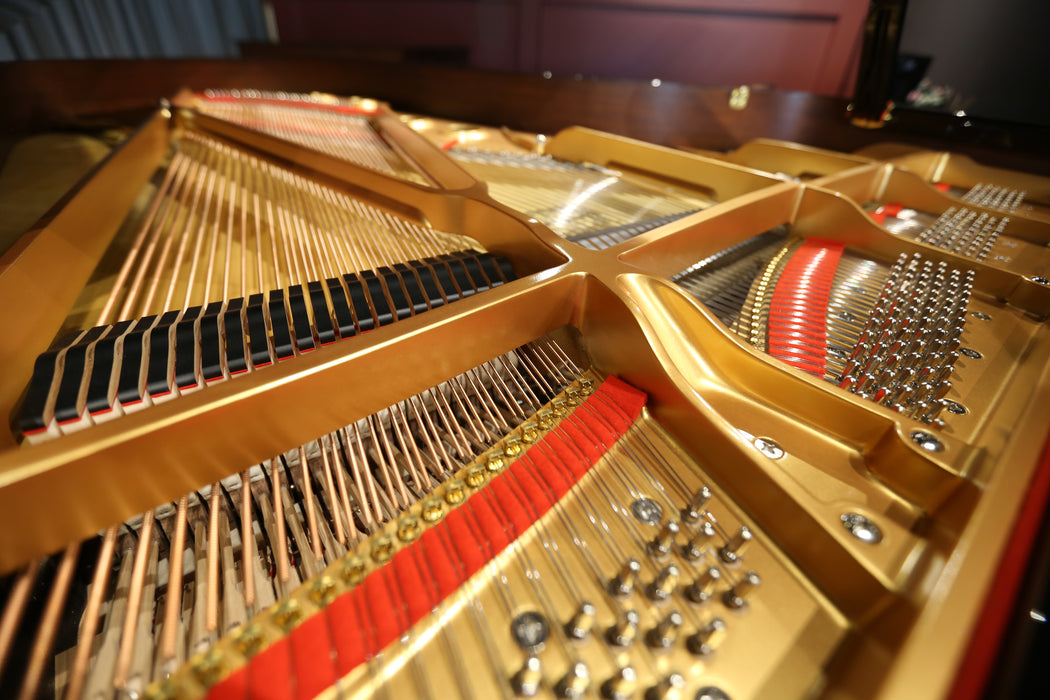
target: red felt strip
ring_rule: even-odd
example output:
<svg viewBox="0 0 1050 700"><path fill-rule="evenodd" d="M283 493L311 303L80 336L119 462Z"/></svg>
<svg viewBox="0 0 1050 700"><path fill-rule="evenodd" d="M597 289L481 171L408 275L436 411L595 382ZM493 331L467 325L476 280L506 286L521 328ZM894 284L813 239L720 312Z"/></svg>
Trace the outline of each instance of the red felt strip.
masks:
<svg viewBox="0 0 1050 700"><path fill-rule="evenodd" d="M576 482L577 478L570 465L570 461L563 459L555 449L553 444L559 440L556 435L552 434L536 449L529 452L528 456L531 457L534 453L539 456L543 457L568 485L566 491ZM576 457L574 461L579 461L580 457ZM541 463L537 460L537 464Z"/></svg>
<svg viewBox="0 0 1050 700"><path fill-rule="evenodd" d="M377 654L400 635L401 629L399 614L401 608L400 601L396 601L393 597L389 579L391 575L389 566L385 566L368 575L363 582L368 611L372 621L372 627L374 634L372 653Z"/></svg>
<svg viewBox="0 0 1050 700"><path fill-rule="evenodd" d="M479 543L467 521L467 515L461 507L448 515L443 524L447 528L458 559L462 562L467 578L478 570L485 564L484 554Z"/></svg>
<svg viewBox="0 0 1050 700"><path fill-rule="evenodd" d="M239 669L214 686L209 691L208 696L209 700L246 700L249 698L248 687L248 677L249 667L246 666Z"/></svg>
<svg viewBox="0 0 1050 700"><path fill-rule="evenodd" d="M296 697L293 688L294 679L292 673L292 658L287 637L253 657L248 667L248 697L265 697L269 700L291 700Z"/></svg>
<svg viewBox="0 0 1050 700"><path fill-rule="evenodd" d="M933 185L936 189L942 193L947 193L951 188L951 184L943 182L938 182Z"/></svg>
<svg viewBox="0 0 1050 700"><path fill-rule="evenodd" d="M826 369L827 351L826 325L827 307L835 272L845 246L840 242L809 238L792 256L784 268L774 290L768 322L768 346L770 355L794 367L823 378Z"/></svg>
<svg viewBox="0 0 1050 700"><path fill-rule="evenodd" d="M617 387L614 387L615 393L607 396L603 393L598 395L598 399L601 405L606 407L604 411L596 414L600 416L602 420L617 437L627 432L635 422L643 409L647 398L643 392L639 398L639 391L620 381ZM588 415L595 412L590 410L580 415ZM616 401L611 401L614 396Z"/></svg>
<svg viewBox="0 0 1050 700"><path fill-rule="evenodd" d="M397 579L394 573L395 566L385 566L372 573L374 577L377 573L387 600L387 606L391 613L389 617L376 621L376 653L381 652L387 644L400 637L402 632L412 626L412 618L409 618L403 602L398 594ZM373 609L371 613L374 619L379 617Z"/></svg>
<svg viewBox="0 0 1050 700"><path fill-rule="evenodd" d="M625 431L636 420L647 400L647 394L615 376L609 376L601 385L596 393L597 403L602 406L615 406L630 420L622 426ZM602 402L603 397L608 400ZM592 403L589 398L588 403Z"/></svg>
<svg viewBox="0 0 1050 700"><path fill-rule="evenodd" d="M502 521L497 522L496 532L490 533L483 528L476 511L485 505L482 501L486 489L476 500L471 500L464 504L461 509L464 517L464 521L478 543L483 561L482 566L493 558L500 550L493 547L493 543L489 538L490 534L495 535L503 529ZM513 540L514 535L510 534L503 539L507 541Z"/></svg>
<svg viewBox="0 0 1050 700"><path fill-rule="evenodd" d="M605 453L605 447L619 438L621 431L613 428L615 416L609 414L608 407L601 412L596 412L593 407L585 402L581 408L567 418L567 422L580 428L596 446L602 448L600 452Z"/></svg>
<svg viewBox="0 0 1050 700"><path fill-rule="evenodd" d="M452 531L442 524L433 529L438 533L442 546L448 554L458 582L461 584L465 582L470 574L467 570L463 561L457 557L456 548L453 542Z"/></svg>
<svg viewBox="0 0 1050 700"><path fill-rule="evenodd" d="M897 217L905 207L899 203L885 203L880 208L880 210L889 216Z"/></svg>
<svg viewBox="0 0 1050 700"><path fill-rule="evenodd" d="M515 490L519 492L519 496L525 504L535 504L545 510L554 505L549 490L543 487L535 477L532 471L527 469L511 470L512 477L511 482L512 486L518 486Z"/></svg>
<svg viewBox="0 0 1050 700"><path fill-rule="evenodd" d="M529 458L537 475L539 480L552 490L554 498L559 498L566 493L571 486L570 482L566 480L566 473L555 467L554 463L543 453L537 449L529 453Z"/></svg>
<svg viewBox="0 0 1050 700"><path fill-rule="evenodd" d="M440 539L440 529L432 528L424 533L420 539L419 548L425 553L428 565L441 598L447 597L459 587L460 583L455 566L444 543Z"/></svg>
<svg viewBox="0 0 1050 700"><path fill-rule="evenodd" d="M786 328L782 328L769 333L769 337L789 341L802 338L811 341L817 342L826 337L826 332L820 333L814 329L805 325L786 325Z"/></svg>
<svg viewBox="0 0 1050 700"><path fill-rule="evenodd" d="M531 524L538 520L542 513L548 511L550 506L549 502L534 505L526 499L519 482L521 470L513 470L506 473L503 478L507 487L506 492L512 500L510 507L518 509L527 516ZM496 506L502 509L502 503ZM503 509L504 514L507 509Z"/></svg>
<svg viewBox="0 0 1050 700"><path fill-rule="evenodd" d="M495 510L492 503L491 496L486 489L479 494L482 498L472 499L467 505L469 511L468 516L472 516L476 524L477 532L484 534L490 557L504 548L512 542L512 533L507 531L506 518Z"/></svg>
<svg viewBox="0 0 1050 700"><path fill-rule="evenodd" d="M372 618L368 605L369 601L365 587L362 585L352 590L356 593L350 597L353 605L353 614L361 636L364 653L360 662L372 659L382 647L377 644L377 630Z"/></svg>
<svg viewBox="0 0 1050 700"><path fill-rule="evenodd" d="M596 411L594 406L586 403L582 406L581 410L573 414L570 420L587 420L592 432L599 429L600 433L594 433L602 444L608 444L610 440L614 442L627 431L634 420L629 418L627 414L615 404L610 404L599 394L596 399L600 402L601 412Z"/></svg>
<svg viewBox="0 0 1050 700"><path fill-rule="evenodd" d="M409 619L421 619L432 607L428 593L425 587L421 573L412 554L413 548L405 548L398 552L391 562L397 584L397 592L403 599L407 608L406 614Z"/></svg>
<svg viewBox="0 0 1050 700"><path fill-rule="evenodd" d="M602 457L603 451L592 436L583 431L575 421L565 419L559 427L564 434L563 441L580 452L585 458L587 463L593 463ZM583 467L584 473L590 468L588 464Z"/></svg>
<svg viewBox="0 0 1050 700"><path fill-rule="evenodd" d="M209 690L208 700L239 700L249 695L278 699L301 700L314 696L390 644L508 546L514 538L543 516L634 422L645 404L645 394L610 376L577 410L480 492L424 533L416 543L399 551L387 565L369 574L360 585L337 597L323 612L311 617L291 633L251 659L246 667L239 669Z"/></svg>
<svg viewBox="0 0 1050 700"><path fill-rule="evenodd" d="M603 455L619 437L619 433L613 430L608 421L600 419L599 415L585 409L570 416L566 422L578 430L580 434L587 440L596 454Z"/></svg>
<svg viewBox="0 0 1050 700"><path fill-rule="evenodd" d="M579 480L590 468L582 450L573 444L567 435L563 437L564 423L556 428L556 432L549 434L544 443L552 449L555 455L554 459L567 467L575 480Z"/></svg>
<svg viewBox="0 0 1050 700"><path fill-rule="evenodd" d="M442 598L438 585L432 576L432 570L427 560L426 555L422 547L416 546L408 549L412 556L421 577L421 593L425 595L429 608L427 609L432 609L439 604Z"/></svg>
<svg viewBox="0 0 1050 700"><path fill-rule="evenodd" d="M336 658L338 672L340 676L346 675L366 658L365 644L360 622L355 609L355 601L351 596L343 595L336 598L325 610Z"/></svg>
<svg viewBox="0 0 1050 700"><path fill-rule="evenodd" d="M296 699L301 700L311 700L337 681L336 670L331 657L332 645L325 616L315 614L293 630L289 636L292 660L295 672Z"/></svg>
<svg viewBox="0 0 1050 700"><path fill-rule="evenodd" d="M513 491L506 475L501 475L490 483L489 490L498 502L506 516L507 520L513 527L518 536L522 535L531 525L533 520Z"/></svg>

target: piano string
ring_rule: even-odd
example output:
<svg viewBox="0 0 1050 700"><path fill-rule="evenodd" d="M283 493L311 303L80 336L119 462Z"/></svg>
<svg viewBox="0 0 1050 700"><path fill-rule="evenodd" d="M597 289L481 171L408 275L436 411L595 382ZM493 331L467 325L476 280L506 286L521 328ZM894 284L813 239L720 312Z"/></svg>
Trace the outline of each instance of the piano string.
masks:
<svg viewBox="0 0 1050 700"><path fill-rule="evenodd" d="M294 356L496 286L513 277L511 266L485 255L477 241L432 229L380 209L190 130L182 136L141 223L136 221L134 239L116 244L125 257L98 312L85 300L82 319L94 329L64 335L38 363L22 413L21 432L33 439L70 432Z"/></svg>

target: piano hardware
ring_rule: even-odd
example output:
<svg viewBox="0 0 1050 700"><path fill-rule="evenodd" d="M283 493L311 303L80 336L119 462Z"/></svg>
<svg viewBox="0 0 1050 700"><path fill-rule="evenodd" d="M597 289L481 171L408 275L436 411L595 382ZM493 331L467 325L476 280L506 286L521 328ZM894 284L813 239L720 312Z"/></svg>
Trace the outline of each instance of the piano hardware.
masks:
<svg viewBox="0 0 1050 700"><path fill-rule="evenodd" d="M860 149L858 155L884 160L914 173L940 191L959 201L993 208L1050 223L1050 185L1044 177L981 165L965 155L919 150L898 144L882 144Z"/></svg>
<svg viewBox="0 0 1050 700"><path fill-rule="evenodd" d="M896 166L864 162L837 169L783 168L816 174L805 186L733 165L577 128L543 139L395 114L365 101L244 92L225 116L252 115L250 129L204 111L232 96L186 97L157 115L3 263L0 297L24 287L34 309L0 307L0 321L30 341L0 347L13 376L0 380L0 399L11 411L29 381L34 359L65 326L106 328L121 314L95 322L127 256L105 253L110 238L135 238L111 209L150 211L139 194L173 143L214 143L239 155L246 183L273 182L257 191L290 252L243 256L260 267L258 291L223 289L224 303L278 290L294 359L91 427L0 452L0 567L9 572L0 624L0 682L20 695L194 697L393 695L670 697L944 696L951 686L1012 531L1000 514L1039 506L1042 441L1047 423L1050 291L1021 261L982 260L881 229L861 206L893 200L939 216L954 201ZM416 300L419 310L485 279L488 290L384 326L372 299L373 330L313 352L299 345L291 289L299 285L314 346L330 318L336 336L340 275L372 270L395 316L391 285L421 285L440 254L465 266ZM397 231L447 231L455 246L336 266L324 254L333 217L363 200ZM295 135L318 130L312 120L274 131L267 115L314 110L360 120L423 182ZM163 310L132 302L145 315L202 307L194 321L194 365L216 346L200 332L212 293L180 303L194 284L165 271ZM528 168L510 185L497 174L517 162L545 164L582 178L561 209L536 210L544 170ZM622 187L667 196L602 219L602 190ZM492 191L474 175L462 144L496 154ZM294 181L305 193L332 192L340 207L284 208ZM1021 212L998 237L1039 242L1041 222ZM254 200L210 222L228 234L253 217ZM246 200L247 184L225 185L230 206ZM186 220L225 210L189 205ZM44 296L44 278L70 281ZM94 330L88 348L113 334Z"/></svg>

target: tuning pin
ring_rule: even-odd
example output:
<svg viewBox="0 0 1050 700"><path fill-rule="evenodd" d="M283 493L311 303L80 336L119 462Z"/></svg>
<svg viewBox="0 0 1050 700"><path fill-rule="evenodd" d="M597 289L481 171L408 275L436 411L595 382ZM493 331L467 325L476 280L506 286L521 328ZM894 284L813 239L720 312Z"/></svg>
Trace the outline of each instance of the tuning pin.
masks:
<svg viewBox="0 0 1050 700"><path fill-rule="evenodd" d="M666 617L657 624L647 635L647 641L650 646L663 648L667 648L673 645L677 639L680 630L684 622L683 616L677 611L671 611Z"/></svg>
<svg viewBox="0 0 1050 700"><path fill-rule="evenodd" d="M602 696L610 700L626 700L633 695L637 680L637 675L633 668L629 666L618 669L616 673L602 685Z"/></svg>
<svg viewBox="0 0 1050 700"><path fill-rule="evenodd" d="M946 342L944 347L944 351L946 355L950 355L951 353L955 353L959 348L961 344L961 340L956 333L955 337L950 337Z"/></svg>
<svg viewBox="0 0 1050 700"><path fill-rule="evenodd" d="M645 694L646 700L676 700L681 697L686 684L684 677L680 673L672 672L660 680L660 682L648 689Z"/></svg>
<svg viewBox="0 0 1050 700"><path fill-rule="evenodd" d="M636 559L630 558L623 566L616 576L610 581L609 588L613 594L623 597L630 595L632 593L639 574L641 570L641 563Z"/></svg>
<svg viewBox="0 0 1050 700"><path fill-rule="evenodd" d="M747 599L752 592L761 582L760 577L753 571L748 571L745 575L734 584L730 590L725 593L724 597L724 601L727 606L738 609L744 607L747 603Z"/></svg>
<svg viewBox="0 0 1050 700"><path fill-rule="evenodd" d="M531 697L537 694L541 685L543 676L542 671L542 665L539 658L535 656L530 656L526 660L523 666L514 676L511 681L512 686L518 695L526 697Z"/></svg>
<svg viewBox="0 0 1050 700"><path fill-rule="evenodd" d="M728 563L733 563L739 560L753 538L753 535L747 526L741 526L735 535L719 551L721 558Z"/></svg>
<svg viewBox="0 0 1050 700"><path fill-rule="evenodd" d="M958 357L957 353L952 352L943 359L943 364L930 381L933 384L937 384L948 380L951 374L954 370L954 365Z"/></svg>
<svg viewBox="0 0 1050 700"><path fill-rule="evenodd" d="M942 400L935 400L930 402L919 418L923 423L933 423L939 420L938 416L945 407L946 403Z"/></svg>
<svg viewBox="0 0 1050 700"><path fill-rule="evenodd" d="M697 603L702 603L709 599L721 577L720 571L716 568L711 566L701 573L692 584L685 588L685 594L688 599Z"/></svg>
<svg viewBox="0 0 1050 700"><path fill-rule="evenodd" d="M687 647L693 654L702 655L707 655L713 652L721 643L724 639L727 629L725 623L719 618L714 618L698 631L687 639Z"/></svg>
<svg viewBox="0 0 1050 700"><path fill-rule="evenodd" d="M712 523L705 520L699 527L689 543L682 547L682 554L687 558L693 560L699 559L704 555L705 547L711 538L715 536L716 532Z"/></svg>
<svg viewBox="0 0 1050 700"><path fill-rule="evenodd" d="M585 694L590 684L590 677L588 667L582 662L576 662L572 666L558 682L555 687L556 694L560 697L573 699L578 698Z"/></svg>
<svg viewBox="0 0 1050 700"><path fill-rule="evenodd" d="M613 626L608 629L607 634L607 638L610 644L617 646L624 647L628 646L633 642L637 635L637 629L640 619L638 612L631 610L627 610Z"/></svg>
<svg viewBox="0 0 1050 700"><path fill-rule="evenodd" d="M582 640L586 638L590 633L594 624L596 613L596 607L591 603L584 600L580 605L577 611L566 625L566 634L571 638Z"/></svg>
<svg viewBox="0 0 1050 700"><path fill-rule="evenodd" d="M919 419L929 408L928 402L919 400L921 401L913 401L907 411L906 415L911 418Z"/></svg>
<svg viewBox="0 0 1050 700"><path fill-rule="evenodd" d="M700 519L702 513L707 503L712 496L710 489L706 486L702 486L696 493L686 506L681 512L681 517L683 521L693 523Z"/></svg>
<svg viewBox="0 0 1050 700"><path fill-rule="evenodd" d="M680 573L678 567L673 564L669 564L661 570L651 584L647 587L647 592L650 598L657 601L665 600L671 596L677 584Z"/></svg>
<svg viewBox="0 0 1050 700"><path fill-rule="evenodd" d="M854 393L863 394L867 394L869 390L870 390L877 385L877 379L872 373L864 373L859 379Z"/></svg>
<svg viewBox="0 0 1050 700"><path fill-rule="evenodd" d="M669 520L662 526L660 531L649 544L649 552L655 556L666 556L674 545L674 541L680 530L679 522L673 520Z"/></svg>
<svg viewBox="0 0 1050 700"><path fill-rule="evenodd" d="M935 401L943 399L952 387L952 383L946 379L934 387L929 398Z"/></svg>

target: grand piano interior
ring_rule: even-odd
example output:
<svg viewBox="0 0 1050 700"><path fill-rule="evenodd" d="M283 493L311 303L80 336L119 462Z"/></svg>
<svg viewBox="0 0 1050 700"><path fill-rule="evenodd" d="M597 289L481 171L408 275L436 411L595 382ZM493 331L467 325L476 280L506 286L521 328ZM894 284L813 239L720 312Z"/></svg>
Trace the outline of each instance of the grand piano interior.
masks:
<svg viewBox="0 0 1050 700"><path fill-rule="evenodd" d="M1050 184L1046 126L887 107L903 2L843 3L821 39L845 64L781 67L780 88L696 88L695 66L607 81L617 61L550 37L587 26L612 42L629 14L635 37L667 36L668 52L710 22L829 21L816 2L788 18L769 3L741 15L705 2L655 9L644 3L502 3L422 11L470 50L306 48L355 8L372 19L353 31L372 38L385 31L379 3L272 3L285 47L247 46L254 58L0 62L9 167L32 132L101 135L118 145L0 256L0 401L11 422L0 438L0 686L4 697L107 698L347 697L944 698L1040 696L1044 677L1050 426ZM522 49L508 53L466 31L460 12L481 12ZM542 73L544 63L587 66L589 77ZM785 27L751 39L802 41Z"/></svg>

